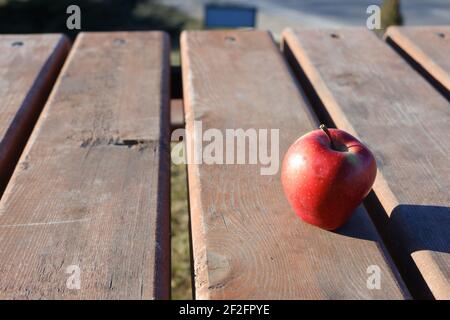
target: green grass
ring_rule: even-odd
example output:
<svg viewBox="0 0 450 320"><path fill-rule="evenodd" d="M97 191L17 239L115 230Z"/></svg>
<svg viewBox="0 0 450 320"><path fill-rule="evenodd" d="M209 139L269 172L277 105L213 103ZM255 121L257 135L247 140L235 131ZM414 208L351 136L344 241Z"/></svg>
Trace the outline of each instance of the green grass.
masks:
<svg viewBox="0 0 450 320"><path fill-rule="evenodd" d="M192 299L191 272L189 238L189 216L187 194L187 186L186 165L174 165L172 162L171 169L171 228L172 233L171 238L172 250L171 254L172 266L172 278L171 282L172 294L172 299Z"/></svg>
<svg viewBox="0 0 450 320"><path fill-rule="evenodd" d="M383 36L389 26L396 25L403 25L403 17L401 13L401 9L400 0L384 0L381 9L381 30L376 30L376 34L381 37Z"/></svg>

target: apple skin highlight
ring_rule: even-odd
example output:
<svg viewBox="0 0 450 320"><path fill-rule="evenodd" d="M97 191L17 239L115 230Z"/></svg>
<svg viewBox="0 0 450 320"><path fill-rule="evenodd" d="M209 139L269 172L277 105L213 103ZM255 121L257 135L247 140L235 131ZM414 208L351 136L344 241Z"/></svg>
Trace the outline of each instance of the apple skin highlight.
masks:
<svg viewBox="0 0 450 320"><path fill-rule="evenodd" d="M306 222L326 230L334 230L342 226L347 221L358 206L370 191L375 180L377 169L375 159L371 151L358 140L347 132L337 129L328 129L323 125L320 130L316 130L302 136L293 143L284 156L281 172L281 180L286 197L297 215Z"/></svg>

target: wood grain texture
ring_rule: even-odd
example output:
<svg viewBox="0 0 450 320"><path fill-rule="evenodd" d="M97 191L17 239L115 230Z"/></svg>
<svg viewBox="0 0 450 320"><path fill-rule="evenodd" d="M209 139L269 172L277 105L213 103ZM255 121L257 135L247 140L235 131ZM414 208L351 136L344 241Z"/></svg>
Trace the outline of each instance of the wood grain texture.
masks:
<svg viewBox="0 0 450 320"><path fill-rule="evenodd" d="M188 171L196 297L200 299L354 299L400 299L405 297L401 282L397 279L373 226L364 209L360 207L348 224L336 232L328 232L302 222L293 212L283 194L279 175L260 175L261 165L243 164L237 165L229 164L199 165L190 163ZM297 137L317 127L317 121L310 111L285 62L268 33L257 31L201 31L183 33L181 39L182 64L188 157L193 157L194 121L202 121L203 130L215 128L224 134L226 129L279 129L279 160ZM381 267L383 282L381 290L369 290L366 284L368 276L367 269L371 264Z"/></svg>
<svg viewBox="0 0 450 320"><path fill-rule="evenodd" d="M450 298L450 151L450 110L448 102L425 80L419 75L391 48L366 29L350 28L335 30L286 30L283 34L285 50L292 52L337 127L347 131L363 140L375 154L378 167L377 179L373 188L384 210L374 211L374 218L378 221L402 267L401 271L415 295L422 298L427 297L431 294L440 299Z"/></svg>
<svg viewBox="0 0 450 320"><path fill-rule="evenodd" d="M65 36L54 34L44 35L0 35L0 167L0 198L36 121L43 107L66 56L69 48L69 42Z"/></svg>
<svg viewBox="0 0 450 320"><path fill-rule="evenodd" d="M450 26L431 26L421 27L417 26L399 27L389 27L384 37L391 40L398 46L410 57L420 65L433 77L443 85L446 89L448 95L450 90Z"/></svg>
<svg viewBox="0 0 450 320"><path fill-rule="evenodd" d="M158 32L119 33L83 33L79 35L64 67L0 203L0 298L31 299L127 299L168 298L170 285L169 192L169 40L165 34ZM66 272L70 265L79 266L81 273L81 290L75 290L65 287L69 276Z"/></svg>

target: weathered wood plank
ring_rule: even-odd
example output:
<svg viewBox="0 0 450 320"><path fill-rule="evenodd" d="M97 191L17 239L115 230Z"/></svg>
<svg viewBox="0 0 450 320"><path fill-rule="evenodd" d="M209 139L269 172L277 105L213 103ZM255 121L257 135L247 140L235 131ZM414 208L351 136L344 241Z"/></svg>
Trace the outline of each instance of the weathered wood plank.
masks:
<svg viewBox="0 0 450 320"><path fill-rule="evenodd" d="M450 61L449 57L450 53L450 26L431 26L421 27L417 26L399 27L396 26L388 28L385 37L388 42L392 42L395 46L400 48L408 57L412 59L423 68L426 72L443 86L447 97L450 98Z"/></svg>
<svg viewBox="0 0 450 320"><path fill-rule="evenodd" d="M359 208L349 223L338 232L328 232L302 222L293 212L283 194L279 172L274 175L260 175L262 165L242 164L200 164L188 163L188 173L196 294L199 299L276 299L280 298L339 299L351 298L368 299L384 298L399 299L405 296L371 222L363 207ZM226 129L279 129L279 153L274 154L280 158L297 137L317 127L318 123L298 89L282 57L268 33L257 31L201 31L183 33L181 39L182 64L188 157L194 155L194 121L202 121L202 130L217 129L224 135ZM379 266L383 275L382 290L370 290L367 286L367 268L371 265Z"/></svg>
<svg viewBox="0 0 450 320"><path fill-rule="evenodd" d="M0 203L0 298L126 299L168 298L170 285L169 192L169 40L165 34L158 32L137 32L133 33L89 33L79 35L52 93ZM79 266L81 290L72 290L66 286L69 276L66 272L69 266Z"/></svg>
<svg viewBox="0 0 450 320"><path fill-rule="evenodd" d="M379 169L374 188L383 210L374 210L373 217L378 222L402 268L400 270L413 294L420 297L450 298L450 192L450 110L448 102L426 81L411 68L394 50L378 39L368 29L349 29L337 30L287 30L283 33L285 52L292 55L298 62L321 102L337 126L361 138L374 151Z"/></svg>
<svg viewBox="0 0 450 320"><path fill-rule="evenodd" d="M0 42L0 161L0 198L36 121L43 107L60 69L68 52L69 44L67 38L61 35L0 35Z"/></svg>

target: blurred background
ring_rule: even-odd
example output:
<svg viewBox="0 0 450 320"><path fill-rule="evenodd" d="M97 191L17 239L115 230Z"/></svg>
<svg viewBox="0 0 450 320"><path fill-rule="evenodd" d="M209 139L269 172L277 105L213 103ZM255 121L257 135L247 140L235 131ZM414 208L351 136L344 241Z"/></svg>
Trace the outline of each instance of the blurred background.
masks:
<svg viewBox="0 0 450 320"><path fill-rule="evenodd" d="M220 0L60 0L0 0L0 33L30 33L63 32L73 39L79 31L66 29L66 21L68 17L66 10L69 5L76 4L81 8L81 23L82 31L145 30L165 30L171 35L173 48L176 54L179 34L183 29L253 27L272 31L276 40L284 26L335 27L349 25L365 25L368 15L365 11L369 5L376 4L382 8L382 29L379 34L388 26L394 24L417 25L450 24L450 0Z"/></svg>
<svg viewBox="0 0 450 320"><path fill-rule="evenodd" d="M381 6L381 29L376 32L381 36L388 25L450 25L450 0L242 0L222 1L198 0L0 0L0 34L15 33L65 33L73 40L80 31L151 30L165 30L170 34L172 43L171 64L176 67L179 63L179 36L181 31L187 29L231 28L255 28L271 30L276 41L282 29L288 26L323 27L356 26L365 26L368 15L366 11L368 6L373 4ZM183 165L172 165L171 185L172 253L172 299L192 299L190 257L188 224L189 220L186 184L186 171ZM81 10L81 30L67 30L66 21L69 16L66 12L68 5L78 5Z"/></svg>

